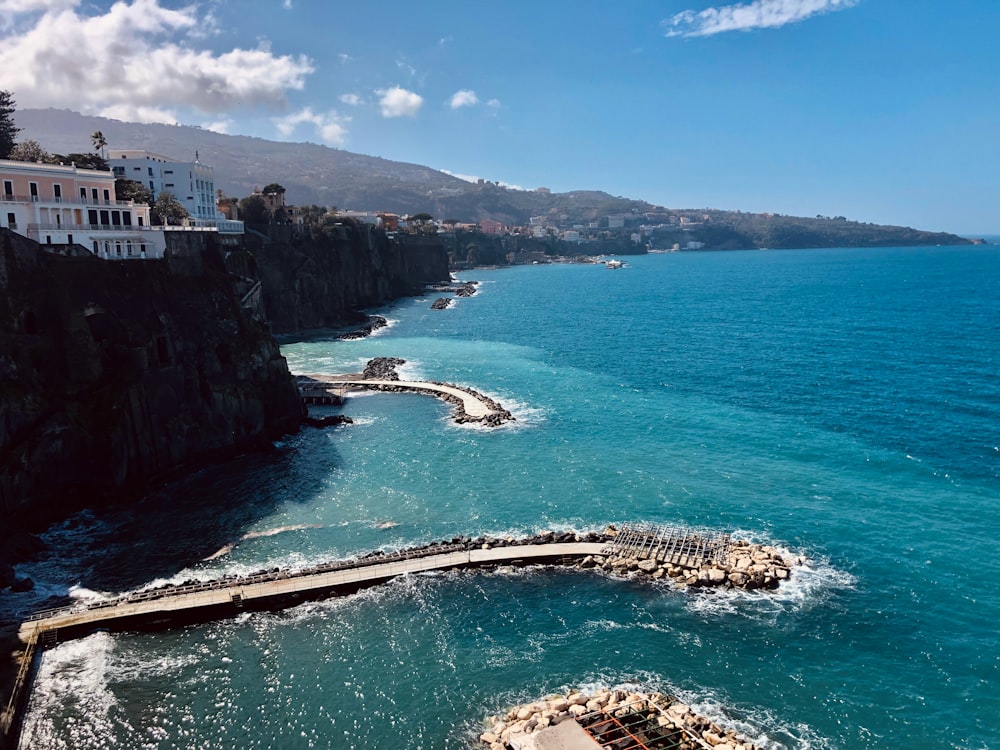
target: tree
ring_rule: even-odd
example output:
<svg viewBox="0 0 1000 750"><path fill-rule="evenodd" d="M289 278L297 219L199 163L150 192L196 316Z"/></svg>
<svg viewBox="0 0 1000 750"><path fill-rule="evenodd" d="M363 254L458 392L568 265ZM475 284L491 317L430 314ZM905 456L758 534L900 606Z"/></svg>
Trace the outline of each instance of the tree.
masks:
<svg viewBox="0 0 1000 750"><path fill-rule="evenodd" d="M102 158L105 158L104 150L107 145L107 141L102 131L96 130L91 135L91 139L94 150L100 154Z"/></svg>
<svg viewBox="0 0 1000 750"><path fill-rule="evenodd" d="M185 219L189 217L189 213L179 201L168 191L163 191L157 197L151 208L150 214L152 223L159 225L176 225L181 223Z"/></svg>
<svg viewBox="0 0 1000 750"><path fill-rule="evenodd" d="M12 116L15 109L15 102L10 91L0 90L0 159L7 159L15 145L15 139L20 130L14 123Z"/></svg>
<svg viewBox="0 0 1000 750"><path fill-rule="evenodd" d="M278 194L283 194L287 191L284 187L277 183L271 183L264 187L261 192L265 195Z"/></svg>
<svg viewBox="0 0 1000 750"><path fill-rule="evenodd" d="M269 222L270 218L270 213L267 208L264 200L258 195L252 195L239 200L239 213L242 220L247 223L254 224L265 224Z"/></svg>
<svg viewBox="0 0 1000 750"><path fill-rule="evenodd" d="M28 139L20 142L14 146L10 153L8 158L18 161L31 162L50 162L51 156L37 141Z"/></svg>
<svg viewBox="0 0 1000 750"><path fill-rule="evenodd" d="M75 164L77 167L102 171L109 171L109 167L106 160L98 154L82 153L70 153L68 154L51 154L51 160L53 163L70 164Z"/></svg>
<svg viewBox="0 0 1000 750"><path fill-rule="evenodd" d="M134 180L122 178L115 179L115 193L118 200L125 201L133 201L140 204L153 204L153 199L152 192L142 183Z"/></svg>

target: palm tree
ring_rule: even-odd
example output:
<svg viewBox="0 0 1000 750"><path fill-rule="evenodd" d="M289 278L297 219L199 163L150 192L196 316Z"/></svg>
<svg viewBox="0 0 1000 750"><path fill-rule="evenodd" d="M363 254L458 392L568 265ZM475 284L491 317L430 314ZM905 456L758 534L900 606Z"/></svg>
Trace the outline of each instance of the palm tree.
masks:
<svg viewBox="0 0 1000 750"><path fill-rule="evenodd" d="M107 141L101 130L96 130L91 135L91 140L95 151L99 152L103 159L104 157L104 150L107 145Z"/></svg>

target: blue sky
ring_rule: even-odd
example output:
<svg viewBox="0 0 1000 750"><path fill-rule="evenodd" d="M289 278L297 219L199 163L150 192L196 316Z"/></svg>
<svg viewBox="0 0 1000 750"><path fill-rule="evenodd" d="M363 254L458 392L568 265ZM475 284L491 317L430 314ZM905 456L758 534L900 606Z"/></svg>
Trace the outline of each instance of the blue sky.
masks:
<svg viewBox="0 0 1000 750"><path fill-rule="evenodd" d="M75 0L0 0L0 88L11 89L20 106L62 107L129 120L177 122L272 139L316 142L528 188L599 189L672 207L709 207L810 215L820 214L964 233L1000 233L1000 3L996 0L716 0L651 0L548 2L321 2L305 0L130 0L116 4Z"/></svg>

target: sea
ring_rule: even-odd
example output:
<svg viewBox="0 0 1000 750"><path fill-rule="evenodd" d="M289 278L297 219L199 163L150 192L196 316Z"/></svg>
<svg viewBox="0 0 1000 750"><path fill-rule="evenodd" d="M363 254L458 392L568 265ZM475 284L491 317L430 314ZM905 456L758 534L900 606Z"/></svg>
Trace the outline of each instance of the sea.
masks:
<svg viewBox="0 0 1000 750"><path fill-rule="evenodd" d="M368 339L345 342L323 331L282 343L293 372L356 373L373 356L403 357L402 376L470 385L501 402L517 419L499 430L456 425L445 402L415 394L355 394L342 409L314 407L314 413L346 413L353 425L300 431L265 451L208 467L163 486L135 506L80 512L43 535L51 551L17 571L36 580L36 591L3 600L19 615L55 595L90 600L157 585L329 561L465 535L514 535L638 522L706 528L777 546L808 561L776 592L695 591L588 571L539 568L412 575L351 596L162 632L97 633L44 652L19 744L25 750L112 748L472 748L488 715L556 692L617 686L668 692L769 749L1000 749L1000 247L981 246L675 253L628 257L622 270L581 263L464 271L459 278L480 281L477 294L435 312L432 293L379 310L391 324Z"/></svg>

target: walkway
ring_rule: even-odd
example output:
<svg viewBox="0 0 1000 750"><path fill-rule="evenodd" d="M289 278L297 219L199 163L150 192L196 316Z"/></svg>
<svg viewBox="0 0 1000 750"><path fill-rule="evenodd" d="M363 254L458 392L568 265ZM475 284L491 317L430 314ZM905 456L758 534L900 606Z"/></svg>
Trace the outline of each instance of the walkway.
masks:
<svg viewBox="0 0 1000 750"><path fill-rule="evenodd" d="M574 542L508 546L468 550L461 545L441 546L326 565L294 572L285 571L140 592L121 599L81 607L77 605L38 613L21 625L18 636L25 644L35 639L42 644L84 635L98 629L118 630L139 627L167 627L176 623L203 621L231 616L241 610L264 610L292 606L302 601L321 598L340 592L350 592L403 575L435 570L488 566L574 562L587 556L599 554L608 546L603 543Z"/></svg>
<svg viewBox="0 0 1000 750"><path fill-rule="evenodd" d="M463 422L467 421L482 422L495 426L514 419L510 413L490 398L472 389L467 389L451 384L428 381L413 381L378 379L367 379L341 375L299 374L300 390L306 383L319 383L339 390L340 395L352 388L357 389L422 393L439 397L458 406L459 412L456 416L456 421Z"/></svg>

